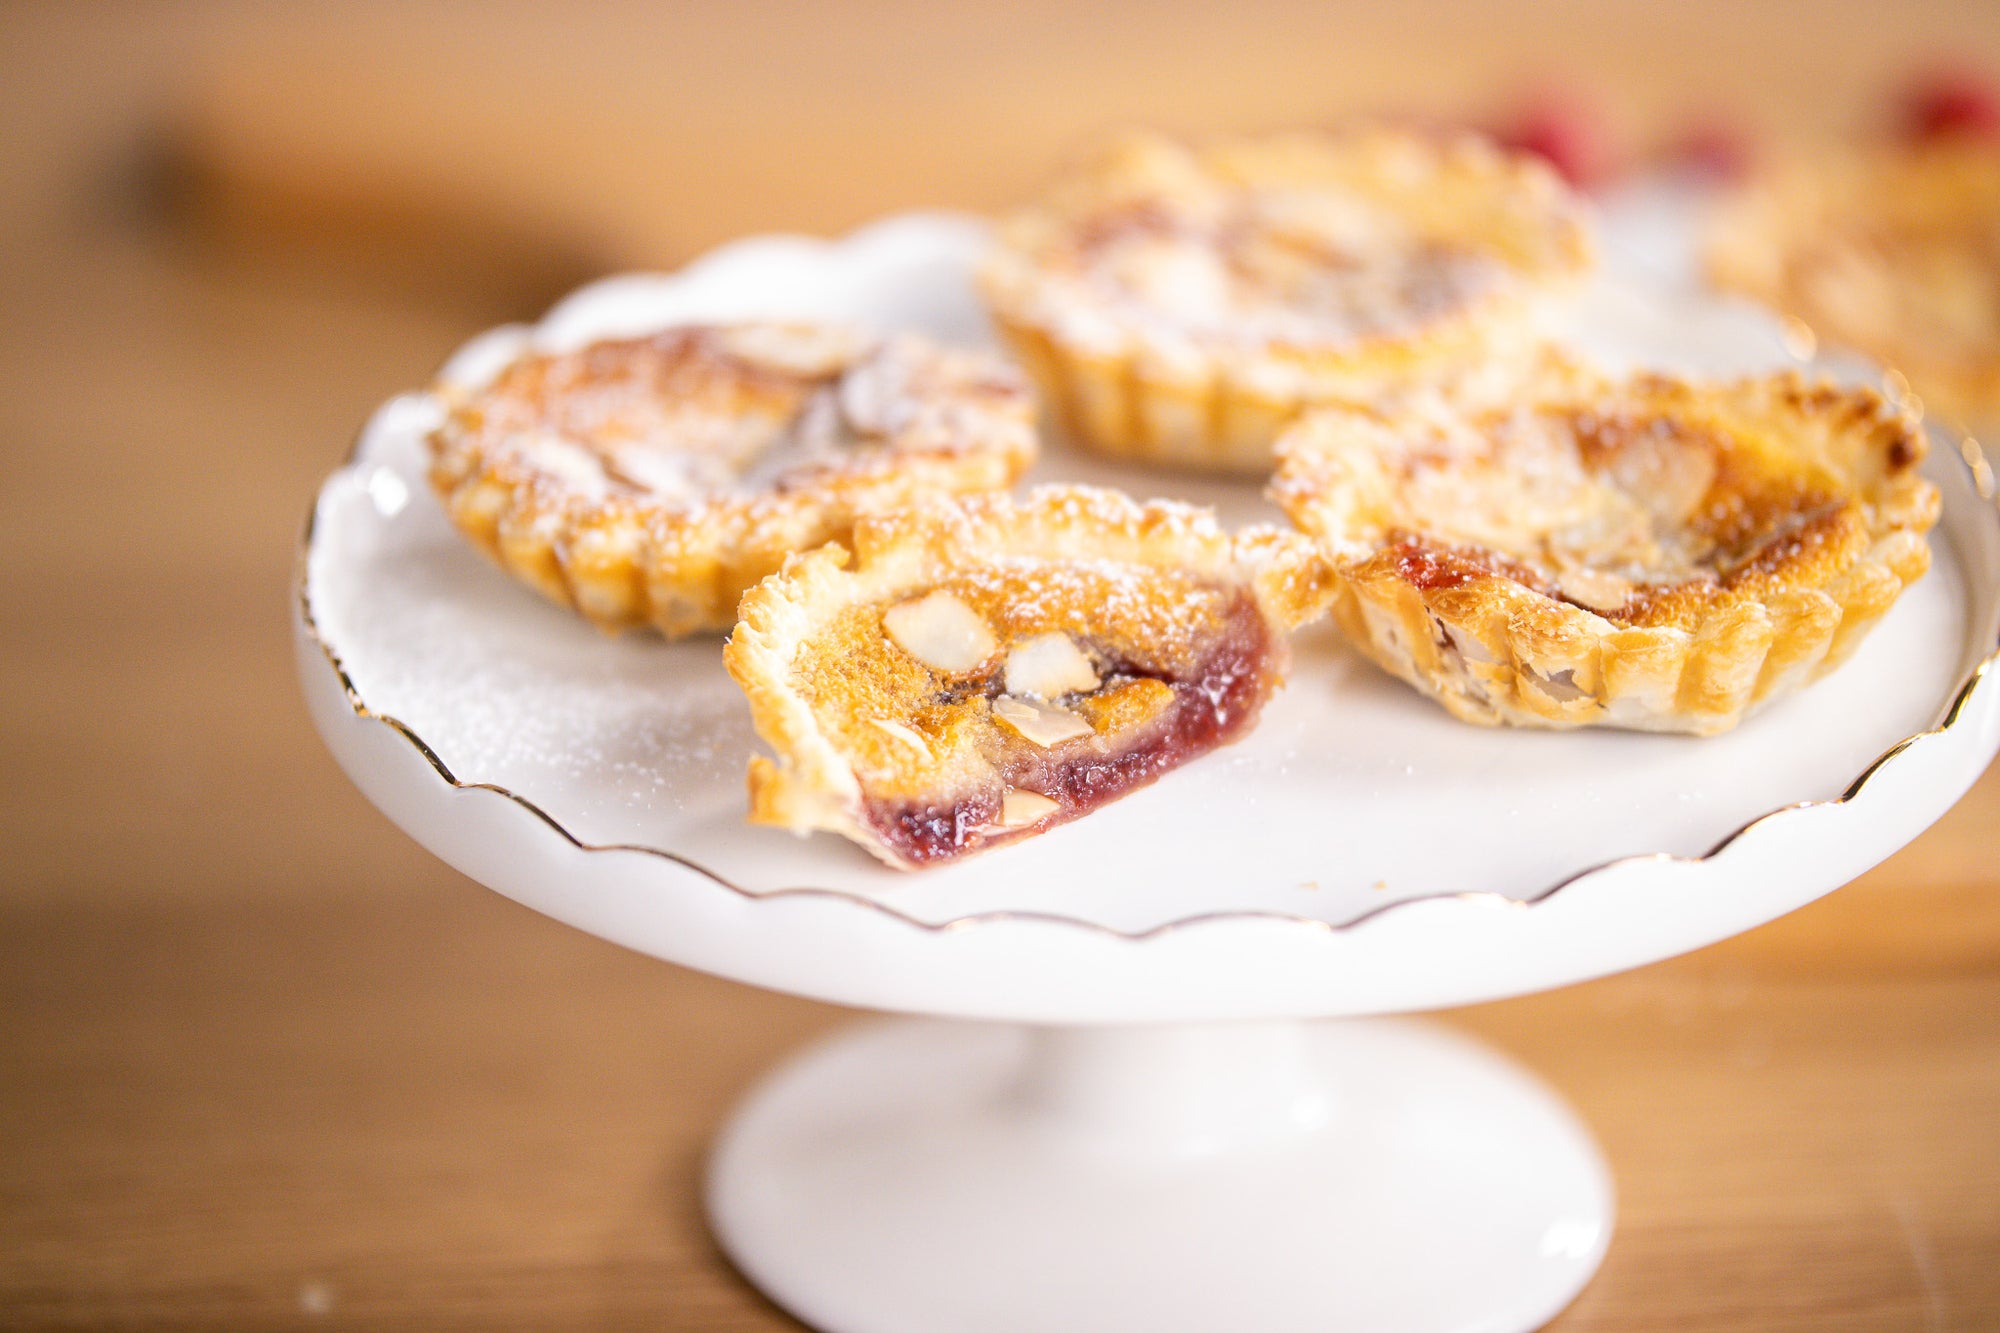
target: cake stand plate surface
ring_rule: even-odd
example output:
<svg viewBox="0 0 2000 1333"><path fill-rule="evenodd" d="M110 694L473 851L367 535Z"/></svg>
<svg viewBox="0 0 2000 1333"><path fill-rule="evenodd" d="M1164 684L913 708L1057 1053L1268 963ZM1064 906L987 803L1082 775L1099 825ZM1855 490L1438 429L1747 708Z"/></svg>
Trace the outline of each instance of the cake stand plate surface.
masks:
<svg viewBox="0 0 2000 1333"><path fill-rule="evenodd" d="M1292 679L1251 736L1079 821L1018 845L918 874L891 871L842 839L747 826L743 767L759 744L713 639L609 638L510 580L451 531L424 479L424 438L442 407L419 393L389 402L321 493L301 577L299 639L306 690L322 732L362 789L419 841L474 878L549 914L638 950L755 984L860 1006L1021 1021L1112 1022L1355 1014L1445 1006L1567 983L1702 946L1792 909L1858 874L1914 836L1964 792L1995 747L2000 689L1982 669L1995 649L2000 520L1952 449L1934 450L1933 473L1947 494L1933 565L1843 668L1719 738L1487 729L1462 724L1344 648L1326 625L1299 636ZM475 382L527 341L556 347L687 317L834 316L976 343L989 338L968 278L981 233L960 218L891 219L838 244L779 238L739 242L676 276L614 279L573 296L536 329L505 329L474 342L446 368L446 379ZM1789 363L1778 326L1745 306L1608 282L1578 316L1574 340L1603 357L1723 371ZM1254 488L1084 462L1053 444L1035 479L1081 477L1216 503L1232 519L1275 518Z"/></svg>
<svg viewBox="0 0 2000 1333"><path fill-rule="evenodd" d="M1588 1279L1612 1233L1612 1187L1590 1135L1529 1075L1455 1037L1407 1021L1303 1022L1424 1009L1554 987L1693 949L1773 918L1837 887L1906 843L1958 799L2000 746L2000 517L1976 446L1939 437L1928 468L1946 498L1932 565L1843 668L1719 738L1484 730L1458 723L1318 630L1298 639L1293 676L1253 735L1069 826L947 868L901 875L829 835L802 838L745 824L744 763L759 745L713 639L607 638L497 572L451 531L426 486L424 439L443 411L430 393L386 404L319 495L300 566L296 625L302 681L316 724L358 786L411 836L474 879L552 916L645 953L754 984L845 1004L988 1022L901 1021L867 1028L803 1055L760 1088L724 1135L709 1181L710 1213L729 1253L773 1296L816 1325L846 1333L1024 1328L1502 1330L1542 1323ZM461 350L441 378L474 385L526 345L563 347L688 319L825 318L991 344L969 277L984 234L966 218L909 215L833 243L778 237L736 243L678 274L615 279L580 291L537 326L497 330ZM1601 360L1723 374L1802 364L1778 322L1687 283L1684 195L1634 196L1608 213L1609 276L1559 322L1562 335ZM1214 504L1228 521L1280 520L1255 489L1085 461L1053 442L1032 480L1085 480Z"/></svg>

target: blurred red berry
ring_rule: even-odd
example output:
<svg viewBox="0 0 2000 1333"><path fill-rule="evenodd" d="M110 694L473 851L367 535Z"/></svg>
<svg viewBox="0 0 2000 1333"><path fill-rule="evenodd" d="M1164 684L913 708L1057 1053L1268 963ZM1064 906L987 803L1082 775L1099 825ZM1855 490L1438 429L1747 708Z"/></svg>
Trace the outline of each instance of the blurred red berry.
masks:
<svg viewBox="0 0 2000 1333"><path fill-rule="evenodd" d="M1570 183L1583 188L1604 182L1614 173L1614 159L1603 117L1577 98L1545 93L1526 101L1513 116L1504 120L1494 136L1505 146L1541 156Z"/></svg>
<svg viewBox="0 0 2000 1333"><path fill-rule="evenodd" d="M1968 69L1949 69L1932 72L1911 86L1902 99L1902 131L1910 140L1921 142L1947 137L2000 138L2000 97L1991 81Z"/></svg>
<svg viewBox="0 0 2000 1333"><path fill-rule="evenodd" d="M1749 134L1734 124L1713 120L1701 120L1693 123L1668 145L1667 156L1670 162L1717 182L1736 182L1747 176L1755 155Z"/></svg>

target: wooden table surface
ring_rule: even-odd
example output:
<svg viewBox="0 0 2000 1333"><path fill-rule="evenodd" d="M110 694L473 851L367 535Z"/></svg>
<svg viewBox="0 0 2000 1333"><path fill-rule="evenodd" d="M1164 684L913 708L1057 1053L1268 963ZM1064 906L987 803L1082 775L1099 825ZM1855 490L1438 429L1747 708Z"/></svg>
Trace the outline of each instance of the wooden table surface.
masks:
<svg viewBox="0 0 2000 1333"><path fill-rule="evenodd" d="M1776 5L1310 6L864 6L841 14L764 1L721 9L350 8L12 6L0 12L0 556L0 1327L793 1328L716 1254L695 1203L703 1146L745 1085L779 1056L852 1016L645 960L515 907L428 858L356 795L315 740L297 696L285 619L294 537L313 487L374 401L421 380L455 342L610 264L671 263L728 234L780 225L827 231L915 202L991 206L1027 188L1064 146L1114 121L1276 125L1379 104L1438 110L1484 105L1525 72L1583 69L1633 139L1689 107L1728 106L1773 133L1859 124L1884 81L1930 53L2000 55L2000 10L1990 5ZM1584 986L1444 1015L1546 1075L1597 1129L1617 1173L1621 1210L1611 1256L1559 1329L2000 1329L2000 776L1993 773L1936 829L1854 885L1789 918L1691 956Z"/></svg>

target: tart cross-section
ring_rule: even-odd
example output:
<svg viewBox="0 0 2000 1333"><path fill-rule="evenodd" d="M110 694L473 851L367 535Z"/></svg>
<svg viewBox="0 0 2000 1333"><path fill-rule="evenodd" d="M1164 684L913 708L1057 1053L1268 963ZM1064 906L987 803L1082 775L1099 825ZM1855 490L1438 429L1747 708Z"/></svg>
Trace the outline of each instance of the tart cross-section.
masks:
<svg viewBox="0 0 2000 1333"><path fill-rule="evenodd" d="M1511 354L1526 343L1531 313L1589 266L1590 250L1583 206L1549 170L1482 140L1371 129L1190 145L1153 135L1130 138L1060 185L1043 203L1005 219L981 278L998 323L1071 435L1101 451L1203 470L1268 473L1273 441L1286 420L1307 402L1363 396Z"/></svg>
<svg viewBox="0 0 2000 1333"><path fill-rule="evenodd" d="M798 830L835 830L897 868L919 868L1031 835L1078 817L1245 733L1285 674L1287 629L1324 610L1332 585L1310 541L1271 529L1228 535L1204 511L1087 488L1047 488L1018 503L998 496L933 501L856 525L853 552L837 546L802 555L747 594L724 657L775 757L750 762L750 819Z"/></svg>
<svg viewBox="0 0 2000 1333"><path fill-rule="evenodd" d="M1273 495L1324 547L1340 579L1333 614L1348 636L1371 658L1469 722L1565 728L1590 725L1709 734L1732 728L1751 707L1811 680L1840 663L1930 560L1925 535L1939 513L1939 493L1916 472L1926 444L1917 419L1870 390L1807 382L1792 373L1710 386L1650 374L1613 382L1574 365L1551 366L1522 403L1475 413L1413 401L1393 412L1327 409L1304 420L1282 441Z"/></svg>
<svg viewBox="0 0 2000 1333"><path fill-rule="evenodd" d="M880 340L840 326L749 324L680 327L561 352L529 351L474 390L443 389L449 416L432 437L432 480L456 526L512 574L607 629L649 624L669 635L728 628L741 593L796 552L847 535L857 515L929 493L1003 489L1032 462L1035 452L1032 402L1024 381L997 359L904 337Z"/></svg>

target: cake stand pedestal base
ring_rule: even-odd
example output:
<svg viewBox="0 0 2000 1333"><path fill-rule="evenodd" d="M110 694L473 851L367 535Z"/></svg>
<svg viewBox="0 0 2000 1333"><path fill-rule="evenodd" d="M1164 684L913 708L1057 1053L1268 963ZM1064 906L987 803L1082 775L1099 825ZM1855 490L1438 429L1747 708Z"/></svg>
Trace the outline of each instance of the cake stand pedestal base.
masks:
<svg viewBox="0 0 2000 1333"><path fill-rule="evenodd" d="M1610 1236L1614 1204L1608 1172L1586 1128L1547 1088L1499 1056L1437 1027L1401 1019L1051 1029L900 1019L866 1025L805 1052L768 1078L727 1126L711 1164L707 1201L715 1231L738 1266L777 1303L829 1333L1053 1333L1057 1330L1369 1330L1373 1333L1507 1332L1540 1326L1572 1299L1599 1265Z"/></svg>

